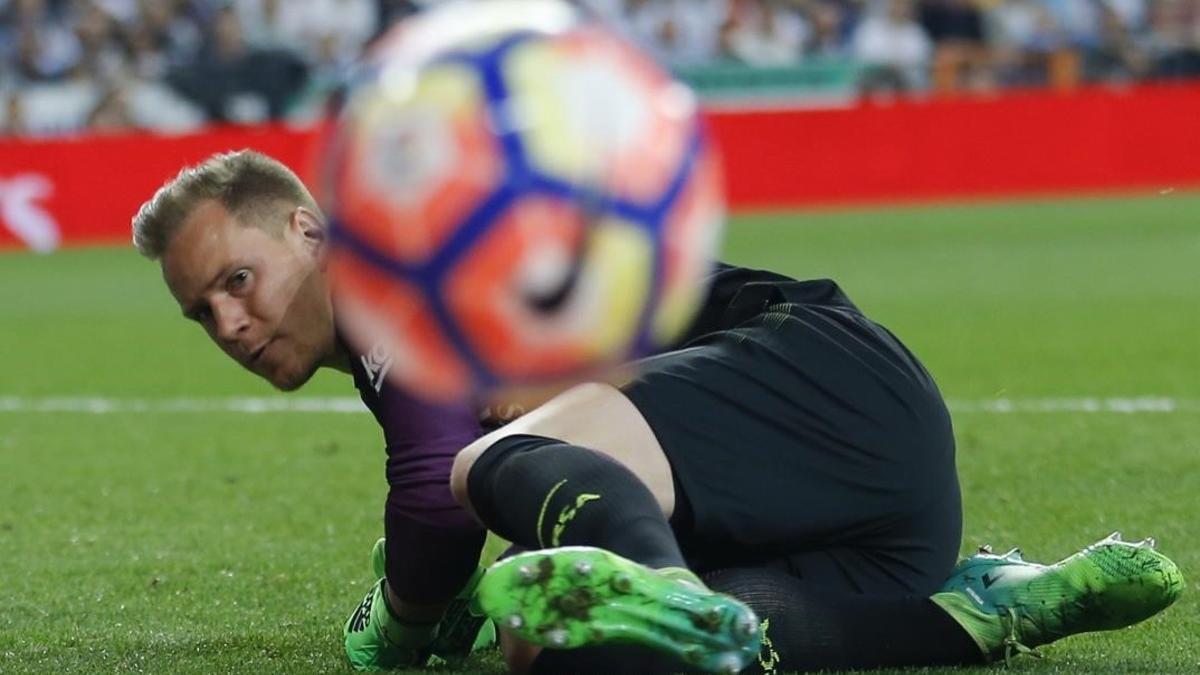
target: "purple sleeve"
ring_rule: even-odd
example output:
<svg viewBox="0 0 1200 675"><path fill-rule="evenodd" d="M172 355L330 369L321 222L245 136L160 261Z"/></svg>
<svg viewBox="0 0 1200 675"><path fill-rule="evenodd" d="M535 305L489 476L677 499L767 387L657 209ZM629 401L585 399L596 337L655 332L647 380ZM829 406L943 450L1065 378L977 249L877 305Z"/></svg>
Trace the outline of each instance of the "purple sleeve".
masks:
<svg viewBox="0 0 1200 675"><path fill-rule="evenodd" d="M483 434L476 415L466 404L435 404L418 399L388 385L381 393L378 413L387 445L387 478L391 491L390 502L411 518L429 525L460 529L479 529L478 525L457 503L450 490L450 474L456 454Z"/></svg>
<svg viewBox="0 0 1200 675"><path fill-rule="evenodd" d="M387 447L387 475L389 490L385 512L385 531L387 538L387 577L393 589L401 599L417 603L429 604L448 600L458 592L477 566L486 531L457 504L450 490L450 474L455 454L482 434L475 412L468 406L436 404L417 399L396 388L385 385L380 392L376 415L383 428Z"/></svg>
<svg viewBox="0 0 1200 675"><path fill-rule="evenodd" d="M393 591L403 600L418 604L434 604L447 601L457 594L477 568L486 533L482 528L470 529L452 529L434 526L412 519L401 509L394 505L390 495L385 511L386 557L386 576Z"/></svg>

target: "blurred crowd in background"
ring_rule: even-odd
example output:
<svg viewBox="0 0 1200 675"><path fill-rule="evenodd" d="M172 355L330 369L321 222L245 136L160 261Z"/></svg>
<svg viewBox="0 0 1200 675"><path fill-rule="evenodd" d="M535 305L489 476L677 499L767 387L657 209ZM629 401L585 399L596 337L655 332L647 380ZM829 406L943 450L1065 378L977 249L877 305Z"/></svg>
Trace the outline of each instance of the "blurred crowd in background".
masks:
<svg viewBox="0 0 1200 675"><path fill-rule="evenodd" d="M784 71L846 63L853 67L855 94L949 95L1031 85L1070 88L1083 83L1144 81L1200 76L1200 0L579 0L670 68L685 73L711 68ZM85 129L97 132L144 127L183 131L211 122L254 123L273 118L303 122L317 116L340 75L370 41L391 24L434 0L0 0L0 134L51 134Z"/></svg>

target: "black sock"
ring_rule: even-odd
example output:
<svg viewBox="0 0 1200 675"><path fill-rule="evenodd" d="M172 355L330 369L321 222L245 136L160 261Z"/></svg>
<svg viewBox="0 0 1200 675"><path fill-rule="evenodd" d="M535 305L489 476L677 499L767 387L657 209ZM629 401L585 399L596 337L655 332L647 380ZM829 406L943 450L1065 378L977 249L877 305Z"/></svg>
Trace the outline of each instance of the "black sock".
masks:
<svg viewBox="0 0 1200 675"><path fill-rule="evenodd" d="M984 663L983 655L973 640L949 615L927 598L915 596L878 596L825 593L780 570L765 568L720 569L701 576L710 589L734 596L751 606L765 623L765 638L758 664L742 672L778 672L945 666Z"/></svg>
<svg viewBox="0 0 1200 675"><path fill-rule="evenodd" d="M645 484L623 465L604 454L552 439L529 435L505 436L486 450L471 467L467 482L471 505L487 528L519 545L530 549L574 545L596 546L654 568L685 565L672 531L655 498Z"/></svg>

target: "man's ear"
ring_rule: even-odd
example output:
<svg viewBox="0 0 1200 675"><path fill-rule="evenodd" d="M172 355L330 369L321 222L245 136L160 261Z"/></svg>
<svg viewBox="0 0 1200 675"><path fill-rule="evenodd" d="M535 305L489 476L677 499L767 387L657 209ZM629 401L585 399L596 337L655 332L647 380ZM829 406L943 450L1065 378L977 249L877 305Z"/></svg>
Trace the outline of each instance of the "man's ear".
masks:
<svg viewBox="0 0 1200 675"><path fill-rule="evenodd" d="M292 211L289 221L289 226L300 238L305 247L316 253L322 252L327 238L327 234L320 216L306 207L299 206Z"/></svg>

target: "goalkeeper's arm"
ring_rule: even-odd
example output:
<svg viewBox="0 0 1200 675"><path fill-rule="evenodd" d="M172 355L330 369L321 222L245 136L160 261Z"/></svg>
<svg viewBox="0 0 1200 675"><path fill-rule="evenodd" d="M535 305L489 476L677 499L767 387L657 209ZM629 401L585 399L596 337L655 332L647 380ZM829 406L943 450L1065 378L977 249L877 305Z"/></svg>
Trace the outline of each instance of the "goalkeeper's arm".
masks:
<svg viewBox="0 0 1200 675"><path fill-rule="evenodd" d="M385 510L386 549L383 566L387 573L368 594L346 623L344 633L347 656L356 668L373 670L417 665L424 661L434 640L440 637L467 641L459 648L465 653L476 635L460 635L467 597L458 598L455 615L443 621L447 606L458 597L470 592L471 581L477 581L478 561L486 532L462 513L460 518L438 524L417 520L404 506L403 492L393 487Z"/></svg>
<svg viewBox="0 0 1200 675"><path fill-rule="evenodd" d="M462 588L477 569L486 531L460 509L436 523L421 519L405 506L397 488L392 487L385 510L385 573L390 591L389 599L400 618L415 621L439 618L444 607Z"/></svg>
<svg viewBox="0 0 1200 675"><path fill-rule="evenodd" d="M439 622L447 606L476 573L486 532L455 501L448 483L455 455L481 434L476 413L466 405L440 405L419 400L394 387L383 386L376 412L387 441L387 474L389 492L385 508L386 553L384 562L386 581L380 581L345 626L346 650L355 667L380 668L413 665L437 634Z"/></svg>

